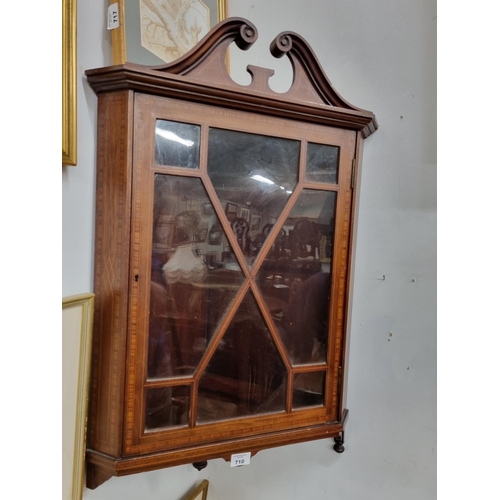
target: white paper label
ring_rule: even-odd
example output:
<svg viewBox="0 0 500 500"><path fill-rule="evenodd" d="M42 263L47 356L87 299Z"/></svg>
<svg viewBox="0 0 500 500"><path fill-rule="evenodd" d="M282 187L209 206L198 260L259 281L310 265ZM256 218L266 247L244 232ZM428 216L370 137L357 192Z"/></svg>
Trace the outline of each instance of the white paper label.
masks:
<svg viewBox="0 0 500 500"><path fill-rule="evenodd" d="M245 453L235 454L231 455L231 467L235 467L239 466L248 465L250 464L251 454L251 452L247 452Z"/></svg>
<svg viewBox="0 0 500 500"><path fill-rule="evenodd" d="M119 27L118 3L114 3L109 6L108 9L107 30L111 30L115 29Z"/></svg>

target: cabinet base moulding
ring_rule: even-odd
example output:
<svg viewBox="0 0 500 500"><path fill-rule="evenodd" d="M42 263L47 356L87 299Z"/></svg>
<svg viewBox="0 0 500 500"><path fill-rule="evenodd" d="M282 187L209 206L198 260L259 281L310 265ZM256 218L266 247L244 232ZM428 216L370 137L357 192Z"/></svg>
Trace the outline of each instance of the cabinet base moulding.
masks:
<svg viewBox="0 0 500 500"><path fill-rule="evenodd" d="M342 437L349 410L344 410L342 421L266 435L209 445L203 445L181 450L173 450L156 454L117 459L91 450L87 450L87 488L95 489L113 476L123 476L141 472L145 472L173 466L197 463L213 459L222 458L229 462L233 453L250 452L254 455L261 450L313 440Z"/></svg>

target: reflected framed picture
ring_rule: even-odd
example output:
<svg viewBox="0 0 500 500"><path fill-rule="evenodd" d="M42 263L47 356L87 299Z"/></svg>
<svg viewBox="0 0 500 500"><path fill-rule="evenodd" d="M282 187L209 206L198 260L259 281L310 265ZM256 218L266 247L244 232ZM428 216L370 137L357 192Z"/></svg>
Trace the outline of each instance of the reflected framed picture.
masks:
<svg viewBox="0 0 500 500"><path fill-rule="evenodd" d="M62 303L62 482L62 500L81 500L83 491L85 460L86 430L86 422L90 376L90 361L92 337L92 327L94 311L94 294L88 293L63 298Z"/></svg>
<svg viewBox="0 0 500 500"><path fill-rule="evenodd" d="M207 480L203 480L200 485L193 490L189 495L184 498L184 500L207 500L209 481Z"/></svg>
<svg viewBox="0 0 500 500"><path fill-rule="evenodd" d="M260 230L261 222L261 216L259 215L252 215L251 220L251 230L254 231L258 231Z"/></svg>
<svg viewBox="0 0 500 500"><path fill-rule="evenodd" d="M245 220L250 223L250 210L246 208L241 208L240 210L239 217Z"/></svg>
<svg viewBox="0 0 500 500"><path fill-rule="evenodd" d="M227 17L227 0L110 0L110 9L117 9L118 22L113 24L112 34L113 64L122 64L126 62L131 62L146 65L160 65L174 61L189 51L219 22Z"/></svg>
<svg viewBox="0 0 500 500"><path fill-rule="evenodd" d="M235 204L227 202L225 210L225 213L230 223L238 217L238 206Z"/></svg>

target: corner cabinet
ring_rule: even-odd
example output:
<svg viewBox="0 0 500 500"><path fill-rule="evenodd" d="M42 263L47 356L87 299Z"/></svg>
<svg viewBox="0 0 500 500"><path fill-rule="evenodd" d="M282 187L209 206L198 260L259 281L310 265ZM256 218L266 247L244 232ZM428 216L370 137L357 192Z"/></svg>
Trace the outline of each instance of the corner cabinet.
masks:
<svg viewBox="0 0 500 500"><path fill-rule="evenodd" d="M289 91L278 95L267 86L273 71L249 65L253 83L244 87L233 82L226 71L225 54L231 42L246 51L258 37L255 26L243 19L231 17L214 28L192 51L173 63L156 67L127 64L86 71L87 80L98 96L98 132L94 291L95 313L87 456L87 486L94 489L110 477L190 463L201 469L207 460L305 441L329 437L335 439L335 450L342 452L347 411L344 406L346 354L346 323L355 176L363 139L377 129L374 114L351 106L333 89L307 43L294 32L281 33L270 46L274 57L288 56L295 74Z"/></svg>

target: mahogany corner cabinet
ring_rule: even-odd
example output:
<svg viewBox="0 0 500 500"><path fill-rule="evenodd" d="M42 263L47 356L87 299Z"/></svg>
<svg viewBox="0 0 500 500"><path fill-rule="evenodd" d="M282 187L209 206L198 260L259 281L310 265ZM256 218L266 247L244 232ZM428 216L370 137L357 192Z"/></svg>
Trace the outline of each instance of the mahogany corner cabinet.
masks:
<svg viewBox="0 0 500 500"><path fill-rule="evenodd" d="M194 49L175 62L153 68L129 63L86 71L87 80L98 97L97 177L94 281L95 313L87 442L87 487L95 488L111 477L191 463L201 470L209 460L315 439L334 438L336 451L342 452L347 411L344 404L346 361L346 318L356 176L363 140L378 128L374 114L347 103L333 88L307 42L294 32L282 32L270 45L274 57L287 56L293 68L293 81L287 93L275 93L267 83L274 71L249 65L252 83L243 87L231 80L226 68L226 51L232 42L245 51L257 40L256 26L242 18L228 18L209 32Z"/></svg>

